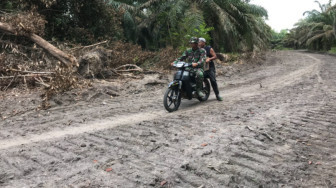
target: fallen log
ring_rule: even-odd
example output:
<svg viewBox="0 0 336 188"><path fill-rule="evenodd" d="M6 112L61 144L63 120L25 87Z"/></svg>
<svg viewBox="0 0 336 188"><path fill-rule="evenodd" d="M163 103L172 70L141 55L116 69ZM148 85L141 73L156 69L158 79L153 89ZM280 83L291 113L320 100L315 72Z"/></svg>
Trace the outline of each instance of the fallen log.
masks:
<svg viewBox="0 0 336 188"><path fill-rule="evenodd" d="M137 69L128 69L126 70L116 70L114 71L121 72L143 72L141 70Z"/></svg>
<svg viewBox="0 0 336 188"><path fill-rule="evenodd" d="M15 69L8 69L9 71L16 72L24 73L29 74L54 74L54 72L43 72L29 71L23 71Z"/></svg>
<svg viewBox="0 0 336 188"><path fill-rule="evenodd" d="M116 68L115 71L120 72L132 72L136 71L143 72L143 69L134 64L125 64L127 65L123 65ZM123 69L125 70L122 70Z"/></svg>
<svg viewBox="0 0 336 188"><path fill-rule="evenodd" d="M23 75L9 76L4 76L0 77L0 79L10 79L15 77L19 78L20 77L38 77L42 76L45 77L46 75L50 75L48 74L26 74L28 75Z"/></svg>
<svg viewBox="0 0 336 188"><path fill-rule="evenodd" d="M74 65L78 66L78 64L77 60L74 56L67 54L51 44L39 36L33 33L28 33L20 34L10 25L6 23L0 22L0 31L18 36L23 36L28 38L35 43L48 52L57 59L61 62L68 67L72 66L70 65Z"/></svg>
<svg viewBox="0 0 336 188"><path fill-rule="evenodd" d="M36 80L38 84L45 86L46 88L50 88L51 86L48 84L44 83L44 82L40 77L38 78L35 77L34 79Z"/></svg>
<svg viewBox="0 0 336 188"><path fill-rule="evenodd" d="M94 44L91 45L78 47L70 49L69 51L75 51L80 49L84 49L94 47L99 45L104 44L108 42L108 40Z"/></svg>

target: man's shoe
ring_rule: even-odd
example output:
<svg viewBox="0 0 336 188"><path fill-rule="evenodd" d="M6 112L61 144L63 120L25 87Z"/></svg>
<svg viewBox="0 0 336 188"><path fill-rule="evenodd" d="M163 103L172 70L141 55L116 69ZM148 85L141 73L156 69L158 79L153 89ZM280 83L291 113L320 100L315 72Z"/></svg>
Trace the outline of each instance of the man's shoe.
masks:
<svg viewBox="0 0 336 188"><path fill-rule="evenodd" d="M223 98L221 96L217 95L216 94L216 99L219 101L223 101Z"/></svg>
<svg viewBox="0 0 336 188"><path fill-rule="evenodd" d="M203 98L205 96L203 92L201 91L197 91L197 95L201 98Z"/></svg>

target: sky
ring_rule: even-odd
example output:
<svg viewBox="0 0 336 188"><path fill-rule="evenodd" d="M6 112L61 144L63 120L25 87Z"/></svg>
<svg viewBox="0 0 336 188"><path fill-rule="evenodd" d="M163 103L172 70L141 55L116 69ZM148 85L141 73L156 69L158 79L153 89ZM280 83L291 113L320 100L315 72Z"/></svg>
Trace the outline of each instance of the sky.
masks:
<svg viewBox="0 0 336 188"><path fill-rule="evenodd" d="M283 29L292 29L295 23L297 23L300 19L304 18L303 13L306 11L310 11L314 9L320 11L319 5L313 0L251 0L250 3L262 6L268 11L268 20L266 20L267 24L271 26L275 31L279 32ZM327 4L330 0L318 0L322 4ZM333 4L336 2L333 0Z"/></svg>

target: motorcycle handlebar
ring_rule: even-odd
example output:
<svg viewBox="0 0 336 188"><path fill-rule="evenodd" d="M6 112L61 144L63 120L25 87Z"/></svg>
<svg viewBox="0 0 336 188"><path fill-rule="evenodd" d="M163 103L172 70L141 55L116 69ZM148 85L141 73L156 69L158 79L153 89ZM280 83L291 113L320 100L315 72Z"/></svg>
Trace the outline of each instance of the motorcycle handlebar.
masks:
<svg viewBox="0 0 336 188"><path fill-rule="evenodd" d="M174 67L192 67L192 63L186 63L186 62L183 62L181 61L175 64L174 64ZM182 63L183 65L179 65L179 63L181 64ZM179 65L179 66L178 65Z"/></svg>

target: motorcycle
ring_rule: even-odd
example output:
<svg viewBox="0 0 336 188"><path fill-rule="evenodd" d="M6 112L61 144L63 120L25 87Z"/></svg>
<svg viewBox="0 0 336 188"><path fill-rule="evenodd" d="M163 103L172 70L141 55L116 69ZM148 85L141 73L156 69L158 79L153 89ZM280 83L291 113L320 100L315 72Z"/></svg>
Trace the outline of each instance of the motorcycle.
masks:
<svg viewBox="0 0 336 188"><path fill-rule="evenodd" d="M169 84L167 89L164 95L164 99L163 101L165 109L169 112L172 112L178 110L182 98L185 99L192 100L192 98L197 98L200 102L205 101L209 98L210 92L210 84L208 79L204 77L202 92L205 94L204 97L200 97L197 95L196 88L196 82L194 73L188 70L189 66L190 68L192 67L192 63L188 63L184 62L181 61L174 65L178 70L177 71L174 76L174 80L170 83Z"/></svg>

